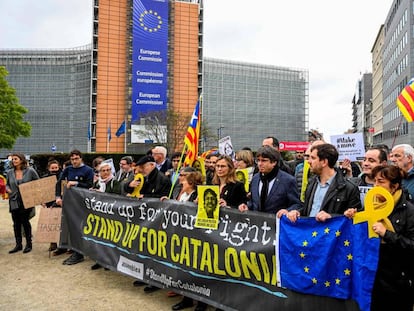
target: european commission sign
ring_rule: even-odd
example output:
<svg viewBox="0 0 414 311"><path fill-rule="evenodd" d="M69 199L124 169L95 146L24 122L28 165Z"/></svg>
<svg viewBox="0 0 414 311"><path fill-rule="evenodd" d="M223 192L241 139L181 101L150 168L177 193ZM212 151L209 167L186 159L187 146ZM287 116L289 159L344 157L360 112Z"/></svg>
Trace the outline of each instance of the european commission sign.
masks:
<svg viewBox="0 0 414 311"><path fill-rule="evenodd" d="M155 118L160 119L159 113L165 113L167 108L167 86L168 44L168 0L133 0L133 40L132 45L133 49L132 72L132 96L131 143L144 143L145 139L150 139L145 134L145 125L146 119Z"/></svg>

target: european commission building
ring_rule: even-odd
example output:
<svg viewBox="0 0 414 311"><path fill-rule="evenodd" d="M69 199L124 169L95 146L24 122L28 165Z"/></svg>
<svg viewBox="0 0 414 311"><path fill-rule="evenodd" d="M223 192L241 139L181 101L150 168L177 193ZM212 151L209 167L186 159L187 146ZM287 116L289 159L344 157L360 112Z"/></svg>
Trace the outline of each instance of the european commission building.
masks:
<svg viewBox="0 0 414 311"><path fill-rule="evenodd" d="M55 151L53 146L65 146L65 152L71 147L76 147L82 150L87 150L87 136L90 107L91 81L91 46L86 46L75 49L59 50L0 50L0 65L5 66L10 75L6 77L11 87L15 88L20 103L30 111L23 117L32 125L31 137L26 138L20 137L14 146L13 150L31 154Z"/></svg>
<svg viewBox="0 0 414 311"><path fill-rule="evenodd" d="M308 71L288 68L208 58L203 59L203 121L207 122L209 130L216 130L219 137L230 136L233 146L236 150L245 147L249 147L255 150L260 147L264 136L275 136L281 141L306 141L306 135L308 127L308 98L309 84ZM217 142L207 140L206 148L214 146Z"/></svg>

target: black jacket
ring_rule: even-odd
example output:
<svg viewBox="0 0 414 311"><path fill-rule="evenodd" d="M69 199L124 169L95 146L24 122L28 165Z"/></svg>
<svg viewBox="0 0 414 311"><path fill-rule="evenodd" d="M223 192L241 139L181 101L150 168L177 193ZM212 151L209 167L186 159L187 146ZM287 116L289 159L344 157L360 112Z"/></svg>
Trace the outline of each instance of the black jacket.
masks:
<svg viewBox="0 0 414 311"><path fill-rule="evenodd" d="M171 183L170 179L161 172L155 167L154 167L153 171L146 177L144 179L144 184L140 192L144 197L148 197L159 198L163 196L168 196L171 188ZM126 193L132 193L134 189L133 187L129 187L129 182L124 184L124 189Z"/></svg>
<svg viewBox="0 0 414 311"><path fill-rule="evenodd" d="M391 295L397 299L402 300L409 299L413 299L414 291L414 205L408 201L405 195L402 195L400 199L396 204L392 212L388 217L394 228L395 232L387 230L383 238L383 243L380 244L380 251L377 272L374 284L373 297L379 297L379 301L384 294Z"/></svg>
<svg viewBox="0 0 414 311"><path fill-rule="evenodd" d="M226 202L228 207L237 208L240 204L248 202L247 201L247 197L244 185L240 182L236 182L234 183L228 183L224 186L220 195L220 198L224 199Z"/></svg>
<svg viewBox="0 0 414 311"><path fill-rule="evenodd" d="M361 211L362 207L360 197L360 193L358 187L353 183L347 179L346 179L338 170L323 200L320 210L332 214L342 214L349 208L356 208ZM302 209L299 210L302 216L309 216L311 211L315 192L316 191L319 179L315 176L310 182L307 187L305 194L305 201Z"/></svg>

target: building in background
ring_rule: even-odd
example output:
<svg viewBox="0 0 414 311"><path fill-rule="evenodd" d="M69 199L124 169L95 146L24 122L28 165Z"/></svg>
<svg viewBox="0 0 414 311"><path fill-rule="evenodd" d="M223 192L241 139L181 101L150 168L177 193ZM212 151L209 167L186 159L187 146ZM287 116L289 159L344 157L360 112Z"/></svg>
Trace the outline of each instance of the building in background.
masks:
<svg viewBox="0 0 414 311"><path fill-rule="evenodd" d="M372 110L372 73L366 73L361 76L361 78L357 81L356 90L352 101L353 105L353 131L363 133L364 141L365 145L370 145L370 143L372 136L370 132L372 127L372 121L370 117Z"/></svg>
<svg viewBox="0 0 414 311"><path fill-rule="evenodd" d="M63 50L0 50L0 65L4 65L11 72L7 79L16 90L21 103L31 111L26 116L33 128L30 138L19 138L14 149L29 154L49 152L67 152L73 148L93 152L125 152L131 154L143 154L154 144L175 141L175 145L169 144L169 151L181 150L188 124L195 106L202 93L202 125L211 135L202 135L200 152L217 146L217 138L229 135L235 148L247 146L257 150L265 136L275 136L282 141L307 141L308 121L308 94L309 82L308 71L281 67L212 59L203 60L203 0L169 0L161 1L139 0L93 0L93 19L92 46ZM117 131L125 121L125 130ZM152 131L162 132L155 138ZM154 131L154 119L158 123Z"/></svg>
<svg viewBox="0 0 414 311"><path fill-rule="evenodd" d="M186 126L181 127L167 122L172 113L183 117L186 125L191 117L192 112L201 93L202 79L203 5L202 0L160 1L138 0L94 0L93 19L93 67L92 71L91 120L92 135L90 143L90 151L104 152L144 153L154 144L164 143L168 132L177 134L184 138ZM126 124L126 133L118 137L114 135L108 140L108 131L114 133L125 120ZM183 143L182 137L179 143Z"/></svg>
<svg viewBox="0 0 414 311"><path fill-rule="evenodd" d="M372 49L371 51L372 57L372 110L368 118L371 120L371 126L369 130L370 140L370 145L382 144L383 128L382 124L383 120L383 98L382 94L383 76L383 58L382 58L384 46L384 39L385 35L384 30L384 25L381 25Z"/></svg>
<svg viewBox="0 0 414 311"><path fill-rule="evenodd" d="M26 138L22 137L18 138L13 150L29 154L51 152L66 152L74 147L87 151L88 143L88 130L90 107L91 81L91 45L77 48L60 50L0 50L0 66L5 66L9 73L6 78L11 86L16 89L16 94L21 104L30 111L23 117L32 125L31 137ZM0 157L4 157L9 151L1 150Z"/></svg>
<svg viewBox="0 0 414 311"><path fill-rule="evenodd" d="M413 30L412 26L414 22L413 9L413 2L408 0L394 0L391 6L384 24L384 31L385 35L382 62L383 60L383 88L382 92L383 98L383 142L389 146L403 143L414 144L413 123L409 124L404 118L396 105L396 99L408 82L414 75L414 68L412 64L414 57L412 50L413 40Z"/></svg>
<svg viewBox="0 0 414 311"><path fill-rule="evenodd" d="M264 137L275 136L281 141L307 141L308 119L308 102L309 80L307 70L296 69L218 59L204 58L203 91L203 100L202 119L209 129L217 132L216 138L230 136L233 146L236 150L246 146L255 150L260 147ZM217 140L205 139L202 143L206 149L217 146Z"/></svg>

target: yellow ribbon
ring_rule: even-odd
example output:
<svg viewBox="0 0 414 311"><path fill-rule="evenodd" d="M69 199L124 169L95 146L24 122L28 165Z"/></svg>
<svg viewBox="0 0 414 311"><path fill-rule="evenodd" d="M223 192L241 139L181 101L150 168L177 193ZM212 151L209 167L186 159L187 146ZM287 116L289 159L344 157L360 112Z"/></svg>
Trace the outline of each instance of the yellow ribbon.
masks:
<svg viewBox="0 0 414 311"><path fill-rule="evenodd" d="M137 187L135 187L133 192L128 196L133 197L138 197L140 196L140 192L144 184L144 176L141 174L139 173L135 175L134 180L134 181L139 180L140 182Z"/></svg>
<svg viewBox="0 0 414 311"><path fill-rule="evenodd" d="M390 215L393 210L394 206L394 199L391 193L385 189L381 187L376 186L369 190L366 194L364 202L364 206L365 210L361 212L356 213L353 219L353 223L356 224L367 221L368 223L368 234L369 238L378 237L378 234L375 233L373 229L373 224L380 221L385 220ZM385 198L384 204L381 204L381 207L377 206L374 201L377 196L381 196Z"/></svg>

